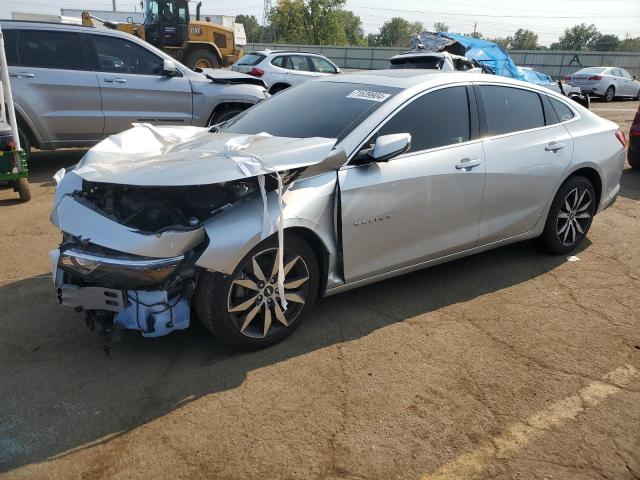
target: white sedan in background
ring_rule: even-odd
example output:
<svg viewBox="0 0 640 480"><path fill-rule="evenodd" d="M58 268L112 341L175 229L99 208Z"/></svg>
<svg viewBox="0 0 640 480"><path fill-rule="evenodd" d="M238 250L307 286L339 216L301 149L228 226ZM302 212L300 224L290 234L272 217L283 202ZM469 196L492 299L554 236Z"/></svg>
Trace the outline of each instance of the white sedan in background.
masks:
<svg viewBox="0 0 640 480"><path fill-rule="evenodd" d="M244 56L231 66L231 70L252 75L262 79L269 89L269 93L274 94L291 86L296 85L315 78L341 73L340 69L328 59L322 55L309 53L272 50L252 52Z"/></svg>
<svg viewBox="0 0 640 480"><path fill-rule="evenodd" d="M611 67L588 67L580 70L567 77L566 80L569 84L576 87L580 87L583 92L602 97L608 102L612 101L617 97L628 97L640 99L640 83L636 78L623 68Z"/></svg>

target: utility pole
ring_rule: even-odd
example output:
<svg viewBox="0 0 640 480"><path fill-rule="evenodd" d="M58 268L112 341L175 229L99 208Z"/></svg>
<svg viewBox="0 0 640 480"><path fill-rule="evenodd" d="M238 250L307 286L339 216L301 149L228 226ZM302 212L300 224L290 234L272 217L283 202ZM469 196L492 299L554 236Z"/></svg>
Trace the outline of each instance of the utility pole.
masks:
<svg viewBox="0 0 640 480"><path fill-rule="evenodd" d="M477 26L477 22L474 22L474 27L473 34L473 38L476 38ZM116 1L114 0L113 0L114 2Z"/></svg>
<svg viewBox="0 0 640 480"><path fill-rule="evenodd" d="M629 37L629 33L627 32L625 36L624 51L628 50L627 49L628 41Z"/></svg>
<svg viewBox="0 0 640 480"><path fill-rule="evenodd" d="M116 0L112 0L113 13L114 12L118 11L117 10L116 5Z"/></svg>

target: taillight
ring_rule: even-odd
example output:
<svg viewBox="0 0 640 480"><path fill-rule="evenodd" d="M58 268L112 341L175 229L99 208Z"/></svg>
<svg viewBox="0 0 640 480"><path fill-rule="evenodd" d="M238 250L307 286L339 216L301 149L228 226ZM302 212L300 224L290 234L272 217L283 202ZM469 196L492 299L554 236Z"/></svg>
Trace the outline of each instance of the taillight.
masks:
<svg viewBox="0 0 640 480"><path fill-rule="evenodd" d="M571 81L571 77L569 76L565 76L565 80L566 82L570 82Z"/></svg>
<svg viewBox="0 0 640 480"><path fill-rule="evenodd" d="M626 145L626 139L624 134L621 130L617 130L615 134L616 138L619 140L623 147L627 146Z"/></svg>
<svg viewBox="0 0 640 480"><path fill-rule="evenodd" d="M603 77L598 75L594 76L591 76L586 79L588 80L597 81L602 80Z"/></svg>
<svg viewBox="0 0 640 480"><path fill-rule="evenodd" d="M636 113L635 117L631 126L629 136L632 137L640 137L640 106L638 110Z"/></svg>
<svg viewBox="0 0 640 480"><path fill-rule="evenodd" d="M249 73L251 75L257 77L261 77L263 76L265 72L261 69L256 67L253 67Z"/></svg>

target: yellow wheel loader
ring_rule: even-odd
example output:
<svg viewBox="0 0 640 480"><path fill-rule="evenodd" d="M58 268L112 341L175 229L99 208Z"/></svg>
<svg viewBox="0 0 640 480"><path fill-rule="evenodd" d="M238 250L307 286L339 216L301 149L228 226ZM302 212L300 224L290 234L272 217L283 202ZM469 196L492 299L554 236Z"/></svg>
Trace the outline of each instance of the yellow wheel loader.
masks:
<svg viewBox="0 0 640 480"><path fill-rule="evenodd" d="M190 68L216 68L232 64L242 56L243 50L236 45L233 29L206 21L200 21L200 2L197 7L195 20L190 19L188 0L144 0L144 24L114 22L102 20L93 16L85 10L82 15L82 21L84 26L95 26L92 20L97 20L106 27L129 33L139 37L164 51L186 65Z"/></svg>

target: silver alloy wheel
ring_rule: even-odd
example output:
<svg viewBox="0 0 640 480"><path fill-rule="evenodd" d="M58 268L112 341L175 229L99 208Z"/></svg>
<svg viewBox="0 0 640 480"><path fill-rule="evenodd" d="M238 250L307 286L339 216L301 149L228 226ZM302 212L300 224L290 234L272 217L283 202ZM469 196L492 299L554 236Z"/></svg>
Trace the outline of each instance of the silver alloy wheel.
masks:
<svg viewBox="0 0 640 480"><path fill-rule="evenodd" d="M309 270L302 256L285 249L284 260L285 286L285 295L288 305L286 312L282 307L281 297L277 285L277 248L270 248L258 253L245 261L232 281L228 294L227 311L240 333L251 338L264 338L273 333L292 324L298 317L306 302L309 284Z"/></svg>
<svg viewBox="0 0 640 480"><path fill-rule="evenodd" d="M558 238L564 246L570 246L574 245L581 235L584 235L588 228L591 221L591 214L588 209L592 202L591 194L587 188L576 187L567 194L561 207L557 218L556 227Z"/></svg>
<svg viewBox="0 0 640 480"><path fill-rule="evenodd" d="M613 100L614 98L615 93L614 88L615 87L611 86L606 90L605 95L605 99L609 102Z"/></svg>

